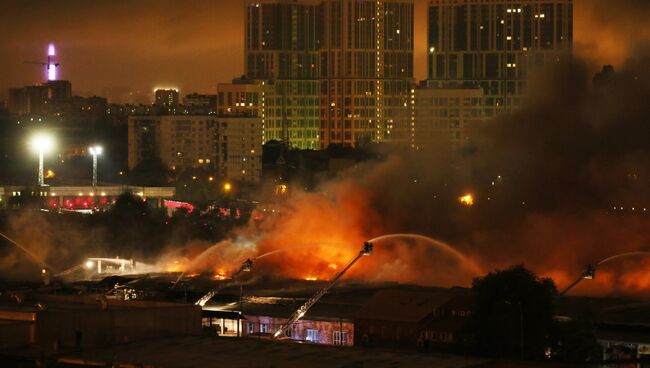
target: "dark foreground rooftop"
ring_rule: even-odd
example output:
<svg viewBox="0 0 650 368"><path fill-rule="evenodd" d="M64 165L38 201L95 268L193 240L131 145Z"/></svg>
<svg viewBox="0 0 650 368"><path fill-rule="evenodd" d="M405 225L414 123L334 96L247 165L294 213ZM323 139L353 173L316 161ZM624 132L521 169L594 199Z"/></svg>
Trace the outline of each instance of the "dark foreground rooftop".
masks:
<svg viewBox="0 0 650 368"><path fill-rule="evenodd" d="M202 367L321 367L325 368L348 367L410 367L467 368L480 366L488 361L483 359L441 354L390 351L386 350L336 347L279 341L261 340L250 338L240 339L221 337L192 337L158 339L97 349L91 349L76 353L63 354L61 359L72 361L87 360L88 363L113 363L141 365L151 365L157 367L181 368Z"/></svg>

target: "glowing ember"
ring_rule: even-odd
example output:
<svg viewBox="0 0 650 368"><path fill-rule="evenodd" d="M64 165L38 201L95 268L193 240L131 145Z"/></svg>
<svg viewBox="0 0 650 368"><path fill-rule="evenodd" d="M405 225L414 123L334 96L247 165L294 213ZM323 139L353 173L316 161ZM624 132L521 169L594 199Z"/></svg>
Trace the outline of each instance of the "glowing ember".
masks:
<svg viewBox="0 0 650 368"><path fill-rule="evenodd" d="M310 276L303 278L307 281L317 281L318 279L318 278L313 276Z"/></svg>
<svg viewBox="0 0 650 368"><path fill-rule="evenodd" d="M475 200L473 195L469 193L468 193L464 195L458 198L458 199L461 204L470 207L468 206L473 206Z"/></svg>

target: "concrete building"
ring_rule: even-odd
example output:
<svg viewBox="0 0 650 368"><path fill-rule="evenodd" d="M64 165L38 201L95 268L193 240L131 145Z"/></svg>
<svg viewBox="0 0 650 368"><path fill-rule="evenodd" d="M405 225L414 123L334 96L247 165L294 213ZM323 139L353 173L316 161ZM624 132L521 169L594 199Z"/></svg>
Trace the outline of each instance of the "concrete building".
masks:
<svg viewBox="0 0 650 368"><path fill-rule="evenodd" d="M366 141L408 143L409 112L407 106L413 75L414 9L413 0L387 0L375 1L353 0L326 0L322 2L324 22L324 40L320 55L321 61L321 147L325 148L332 143L351 145Z"/></svg>
<svg viewBox="0 0 650 368"><path fill-rule="evenodd" d="M19 116L24 115L28 113L28 96L25 88L10 88L8 92L7 106L7 110L11 113Z"/></svg>
<svg viewBox="0 0 650 368"><path fill-rule="evenodd" d="M73 96L71 82L63 80L53 80L36 85L10 89L7 106L9 111L14 114L19 116L28 115L40 115L47 116L51 118L60 118L65 117L67 122L77 120L81 120L85 123L91 122L94 123L98 121L106 115L108 104L106 99L98 96L86 97Z"/></svg>
<svg viewBox="0 0 650 368"><path fill-rule="evenodd" d="M528 76L531 71L544 65L558 61L565 55L571 52L573 40L573 0L430 0L428 16L428 78L431 85L442 87L479 87L484 90L487 116L492 116L500 111L519 106L525 93Z"/></svg>
<svg viewBox="0 0 650 368"><path fill-rule="evenodd" d="M219 83L217 86L217 109L216 111L218 116L238 116L263 117L264 111L265 91L267 90L262 82L257 82L239 79L235 79L232 83Z"/></svg>
<svg viewBox="0 0 650 368"><path fill-rule="evenodd" d="M259 85L263 84L264 94L262 102L265 131L264 141L275 140L281 141L289 146L304 149L312 149L320 147L319 137L320 119L320 81L320 50L323 44L323 16L321 2L314 0L291 1L283 0L258 1L248 0L246 4L245 63L245 77Z"/></svg>
<svg viewBox="0 0 650 368"><path fill-rule="evenodd" d="M409 89L413 76L413 0L387 0L375 1L353 0L305 0L299 1L277 0L254 1L248 0L246 6L245 67L247 80L265 80L273 88L266 100L265 140L273 139L285 142L289 146L301 148L324 148L333 143L349 145L367 141L389 141L406 142L408 137L409 111L408 107Z"/></svg>
<svg viewBox="0 0 650 368"><path fill-rule="evenodd" d="M154 105L160 106L169 109L173 109L179 105L179 91L176 89L156 89L154 92Z"/></svg>
<svg viewBox="0 0 650 368"><path fill-rule="evenodd" d="M130 116L128 120L129 130L129 168L133 169L141 162L158 158L172 170L180 171L192 168L203 168L213 171L220 177L238 181L254 183L260 181L262 165L261 157L262 151L262 122L260 118L252 117L218 117L206 115L153 115L151 116Z"/></svg>
<svg viewBox="0 0 650 368"><path fill-rule="evenodd" d="M483 90L479 88L442 88L416 87L412 92L411 147L418 149L424 148L447 149L455 150L467 146L471 141L473 131L485 121L484 110L484 97Z"/></svg>
<svg viewBox="0 0 650 368"><path fill-rule="evenodd" d="M192 108L193 107L203 107L216 108L217 102L217 95L208 94L203 94L193 93L186 95L183 99L183 106Z"/></svg>

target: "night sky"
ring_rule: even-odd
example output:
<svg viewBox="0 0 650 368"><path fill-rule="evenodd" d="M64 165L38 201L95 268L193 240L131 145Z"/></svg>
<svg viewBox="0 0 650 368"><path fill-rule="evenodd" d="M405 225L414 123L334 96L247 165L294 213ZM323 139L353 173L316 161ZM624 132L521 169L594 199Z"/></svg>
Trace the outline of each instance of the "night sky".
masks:
<svg viewBox="0 0 650 368"><path fill-rule="evenodd" d="M6 95L7 88L40 82L43 73L38 65L23 64L24 60L43 60L48 42L56 42L61 63L60 78L72 80L75 94L83 95L96 94L108 96L115 102L122 102L127 99L144 103L155 86L178 86L182 93L196 92L213 93L216 83L228 81L243 74L243 0L124 0L119 2L103 0L63 0L59 1L27 0L4 0L0 18L0 98ZM646 24L650 16L650 0L575 0L574 17L575 38L574 47L577 55L588 59L595 70L605 63L620 64L642 43L650 39L650 27ZM416 79L426 78L426 0L416 0ZM141 98L129 97L128 91L139 91Z"/></svg>

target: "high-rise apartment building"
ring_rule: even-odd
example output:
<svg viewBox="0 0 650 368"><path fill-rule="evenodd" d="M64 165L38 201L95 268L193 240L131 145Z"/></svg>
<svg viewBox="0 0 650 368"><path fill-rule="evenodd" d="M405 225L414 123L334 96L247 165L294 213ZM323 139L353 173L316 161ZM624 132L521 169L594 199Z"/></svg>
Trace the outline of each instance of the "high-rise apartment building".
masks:
<svg viewBox="0 0 650 368"><path fill-rule="evenodd" d="M323 19L319 0L266 0L262 1L246 1L245 62L246 78L254 85L264 90L264 97L259 102L264 111L265 141L272 140L282 141L293 147L306 149L319 147L320 112L319 97L320 87L319 83L320 57L319 51L322 45Z"/></svg>
<svg viewBox="0 0 650 368"><path fill-rule="evenodd" d="M318 149L320 145L318 134L319 130L319 109L317 89L317 82L296 81L291 80L252 81L237 79L230 83L221 83L217 85L218 106L217 114L221 116L256 116L262 118L262 133L264 142L272 140L289 142L292 147L303 149ZM302 95L307 91L307 95Z"/></svg>
<svg viewBox="0 0 650 368"><path fill-rule="evenodd" d="M484 96L482 88L435 88L420 86L412 90L412 107L413 111L412 120L413 124L412 128L413 136L411 146L416 149L429 148L457 150L468 146L472 141L472 135L481 125L484 121Z"/></svg>
<svg viewBox="0 0 650 368"><path fill-rule="evenodd" d="M263 114L262 102L263 98L263 86L262 82L255 82L238 79L234 79L232 83L219 83L217 86L217 115L222 116L244 116L261 117Z"/></svg>
<svg viewBox="0 0 650 368"><path fill-rule="evenodd" d="M128 133L129 145L128 158L129 168L133 169L141 162L158 158L170 169L180 171L193 168L202 168L214 172L217 177L253 183L260 181L262 165L261 157L262 149L261 119L253 117L219 117L204 115L149 115L147 116L129 116L128 121Z"/></svg>
<svg viewBox="0 0 650 368"><path fill-rule="evenodd" d="M413 0L323 0L322 4L324 16L324 42L321 52L321 140L323 148L332 143L342 143L350 145L363 141L376 141L408 142L408 103L410 86L413 78L413 46L414 40L413 15Z"/></svg>
<svg viewBox="0 0 650 368"><path fill-rule="evenodd" d="M409 89L413 76L413 0L264 0L246 2L246 16L245 64L247 80L265 80L270 89L265 100L265 136L267 140L276 139L298 148L323 148L332 143L351 145L361 141L408 141L409 111L408 107Z"/></svg>
<svg viewBox="0 0 650 368"><path fill-rule="evenodd" d="M573 39L573 0L430 0L428 18L428 74L429 84L439 87L481 87L485 93L486 115L491 116L501 110L515 107L521 104L530 70L558 60L571 51Z"/></svg>
<svg viewBox="0 0 650 368"><path fill-rule="evenodd" d="M72 87L70 82L65 80L48 81L38 85L28 86L21 88L10 88L9 93L8 110L16 115L36 114L51 114L56 112L63 105L70 103L72 96Z"/></svg>

